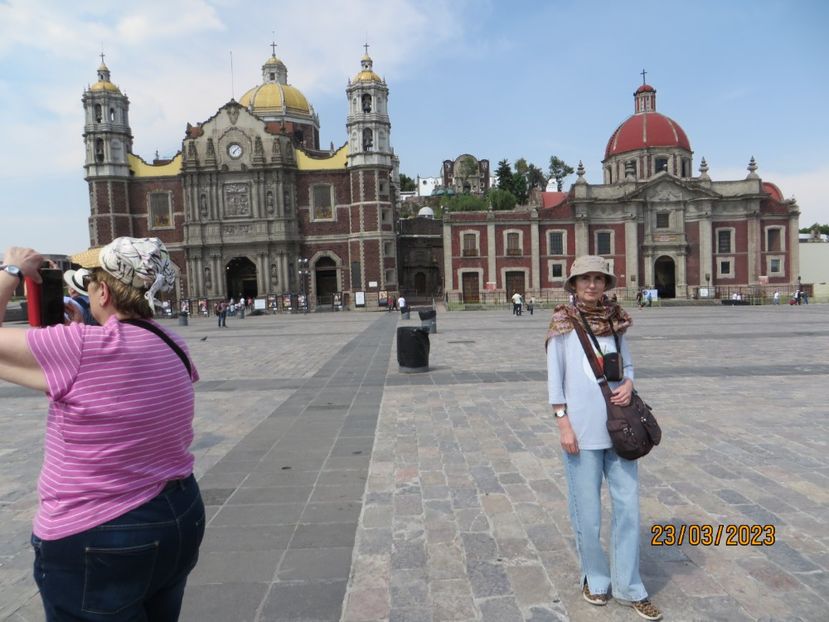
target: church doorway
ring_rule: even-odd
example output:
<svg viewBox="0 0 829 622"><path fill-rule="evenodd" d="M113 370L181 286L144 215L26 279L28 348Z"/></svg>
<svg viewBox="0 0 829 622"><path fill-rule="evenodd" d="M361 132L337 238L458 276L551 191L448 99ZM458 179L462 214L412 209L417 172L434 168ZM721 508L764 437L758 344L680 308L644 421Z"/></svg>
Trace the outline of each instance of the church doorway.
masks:
<svg viewBox="0 0 829 622"><path fill-rule="evenodd" d="M257 281L257 271L253 262L246 257L235 257L229 261L225 268L226 274L227 297L237 299L241 296L245 298L256 298L258 294Z"/></svg>
<svg viewBox="0 0 829 622"><path fill-rule="evenodd" d="M336 262L329 257L321 257L316 261L315 268L315 289L317 297L317 304L321 306L333 304L333 295L338 291L337 286L337 271Z"/></svg>
<svg viewBox="0 0 829 622"><path fill-rule="evenodd" d="M506 298L511 298L513 294L517 292L523 297L525 294L525 272L509 271L505 273L505 284Z"/></svg>
<svg viewBox="0 0 829 622"><path fill-rule="evenodd" d="M417 296L422 296L427 294L427 281L425 273L421 272L416 272L414 279L414 285L415 291Z"/></svg>
<svg viewBox="0 0 829 622"><path fill-rule="evenodd" d="M654 267L654 273L655 287L660 298L676 298L675 263L671 257L665 256L661 256L656 261Z"/></svg>

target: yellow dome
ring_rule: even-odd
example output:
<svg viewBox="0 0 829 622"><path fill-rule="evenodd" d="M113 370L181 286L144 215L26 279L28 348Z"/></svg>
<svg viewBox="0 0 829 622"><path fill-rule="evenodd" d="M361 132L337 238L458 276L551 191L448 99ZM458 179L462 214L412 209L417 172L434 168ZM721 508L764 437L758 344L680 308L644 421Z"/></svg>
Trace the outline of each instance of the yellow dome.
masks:
<svg viewBox="0 0 829 622"><path fill-rule="evenodd" d="M363 70L358 73L355 77L353 81L356 82L382 82L382 79L374 72L370 70Z"/></svg>
<svg viewBox="0 0 829 622"><path fill-rule="evenodd" d="M119 89L116 85L109 81L100 80L89 87L91 91L107 91L120 94L121 93Z"/></svg>
<svg viewBox="0 0 829 622"><path fill-rule="evenodd" d="M240 99L239 103L243 106L252 108L253 112L281 112L283 108L293 111L311 114L311 108L305 96L297 89L289 85L277 83L266 83L248 90Z"/></svg>

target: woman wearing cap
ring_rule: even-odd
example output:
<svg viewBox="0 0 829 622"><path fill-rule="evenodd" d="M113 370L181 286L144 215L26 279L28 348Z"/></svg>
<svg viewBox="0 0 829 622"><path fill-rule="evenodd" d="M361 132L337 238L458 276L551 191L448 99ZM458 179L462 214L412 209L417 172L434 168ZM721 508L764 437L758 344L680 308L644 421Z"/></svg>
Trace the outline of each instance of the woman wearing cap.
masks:
<svg viewBox="0 0 829 622"><path fill-rule="evenodd" d="M584 599L596 606L607 605L610 591L617 602L634 608L641 617L650 620L661 620L661 613L649 600L639 574L639 501L637 463L620 458L614 450L606 428L607 412L605 401L574 327L576 323L589 325L603 354L617 351L616 340L617 335L624 364L624 378L619 382L609 382L614 394L611 400L620 405L629 403L633 389L633 366L624 333L633 321L624 310L605 296L605 292L615 287L616 279L604 258L596 256L582 256L573 263L565 289L573 295L572 304L556 306L547 336L548 391L559 432L568 489L569 509L581 567L580 586ZM601 488L603 477L607 482L612 503L610 564L600 542L601 512Z"/></svg>
<svg viewBox="0 0 829 622"><path fill-rule="evenodd" d="M193 437L194 396L192 385L198 378L182 340L151 321L157 292L172 290L176 277L166 249L158 239L119 238L103 248L72 259L90 271L85 280L92 313L100 327L78 323L31 330L0 328L0 379L45 392L49 401L43 466L38 483L39 505L34 521L32 540L35 553L34 573L48 620L177 620L187 577L196 563L204 529L204 507L192 471L194 458L188 449ZM6 252L0 278L0 318L22 274L38 281L42 256L30 249L11 248Z"/></svg>

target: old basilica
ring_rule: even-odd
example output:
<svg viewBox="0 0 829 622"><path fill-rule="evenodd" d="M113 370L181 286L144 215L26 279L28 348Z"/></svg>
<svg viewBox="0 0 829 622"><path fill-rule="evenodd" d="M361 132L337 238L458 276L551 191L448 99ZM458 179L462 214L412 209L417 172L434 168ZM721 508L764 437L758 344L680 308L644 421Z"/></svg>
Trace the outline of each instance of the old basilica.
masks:
<svg viewBox="0 0 829 622"><path fill-rule="evenodd" d="M166 243L180 272L179 298L210 299L237 297L272 297L281 308L285 293L300 292L312 305L377 305L379 292L396 290L395 202L398 164L391 145L387 83L374 71L367 47L359 69L347 85L346 143L338 149L319 149L319 118L305 96L288 82L287 66L273 54L262 65L262 82L243 94L238 102L232 99L201 123L187 126L180 150L172 159L147 162L133 153L128 99L114 83L102 58L96 81L84 91L86 163L85 168L90 196L90 237L92 245L105 244L117 236L158 237Z"/></svg>

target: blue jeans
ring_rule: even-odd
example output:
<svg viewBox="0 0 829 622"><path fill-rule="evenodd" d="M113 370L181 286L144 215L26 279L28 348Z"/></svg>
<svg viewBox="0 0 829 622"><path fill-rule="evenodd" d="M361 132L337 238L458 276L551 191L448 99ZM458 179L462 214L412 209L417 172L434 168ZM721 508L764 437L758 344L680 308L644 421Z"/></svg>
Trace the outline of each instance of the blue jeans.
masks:
<svg viewBox="0 0 829 622"><path fill-rule="evenodd" d="M568 504L581 566L580 586L586 580L592 594L607 594L611 586L614 598L630 601L646 599L647 593L639 575L639 502L637 462L620 458L613 449L581 450L575 455L563 453L568 486ZM607 480L612 506L611 516L610 565L600 542L601 516L601 489L603 477Z"/></svg>
<svg viewBox="0 0 829 622"><path fill-rule="evenodd" d="M188 574L195 567L205 527L204 505L195 478L191 476L173 485L143 505L109 522L81 533L61 539L48 541L31 535L35 554L34 577L40 591L48 622L113 622L175 622L178 618Z"/></svg>

